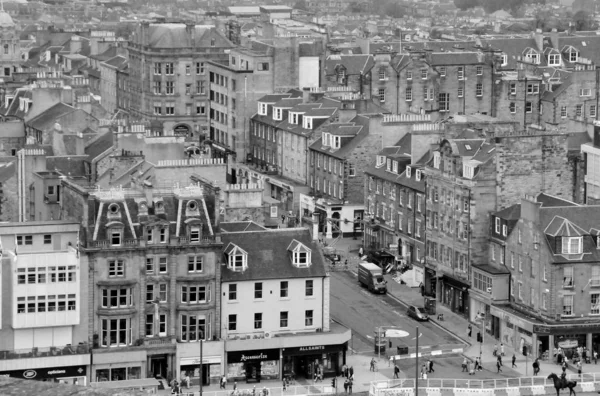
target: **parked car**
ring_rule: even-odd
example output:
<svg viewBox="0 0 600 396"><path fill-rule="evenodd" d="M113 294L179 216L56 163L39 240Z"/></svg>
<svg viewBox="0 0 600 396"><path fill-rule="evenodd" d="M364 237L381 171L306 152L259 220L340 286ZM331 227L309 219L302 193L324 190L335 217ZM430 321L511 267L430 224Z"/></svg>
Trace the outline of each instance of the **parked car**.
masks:
<svg viewBox="0 0 600 396"><path fill-rule="evenodd" d="M427 313L424 308L412 305L408 307L407 314L408 316L413 318L419 321L428 321L429 317Z"/></svg>

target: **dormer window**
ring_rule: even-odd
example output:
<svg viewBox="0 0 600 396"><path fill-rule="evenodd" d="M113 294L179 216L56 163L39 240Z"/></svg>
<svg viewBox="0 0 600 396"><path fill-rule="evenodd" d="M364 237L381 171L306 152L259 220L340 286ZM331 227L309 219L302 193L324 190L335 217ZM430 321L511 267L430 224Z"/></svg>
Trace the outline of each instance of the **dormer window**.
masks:
<svg viewBox="0 0 600 396"><path fill-rule="evenodd" d="M267 115L267 105L268 104L259 102L258 105L258 114L261 115Z"/></svg>
<svg viewBox="0 0 600 396"><path fill-rule="evenodd" d="M407 166L406 169L406 176L409 178L411 178L411 174L412 170L410 166Z"/></svg>
<svg viewBox="0 0 600 396"><path fill-rule="evenodd" d="M155 204L155 208L156 214L164 214L164 203L161 201L157 201Z"/></svg>
<svg viewBox="0 0 600 396"><path fill-rule="evenodd" d="M330 134L328 133L324 133L323 135L322 142L322 146L327 147L331 146L330 145L329 141L330 137Z"/></svg>
<svg viewBox="0 0 600 396"><path fill-rule="evenodd" d="M288 118L288 122L292 124L297 125L298 123L298 113L294 113L290 112Z"/></svg>
<svg viewBox="0 0 600 396"><path fill-rule="evenodd" d="M196 243L200 242L200 240L201 230L199 226L190 226L189 229L189 233L190 243Z"/></svg>
<svg viewBox="0 0 600 396"><path fill-rule="evenodd" d="M501 66L507 66L508 64L508 55L504 54L501 54Z"/></svg>
<svg viewBox="0 0 600 396"><path fill-rule="evenodd" d="M386 169L389 173L392 169L392 160L389 158L388 157L386 164Z"/></svg>
<svg viewBox="0 0 600 396"><path fill-rule="evenodd" d="M548 56L548 64L551 66L559 66L561 62L561 58L560 54L554 53L550 53Z"/></svg>
<svg viewBox="0 0 600 396"><path fill-rule="evenodd" d="M572 62L577 62L578 60L578 52L576 50L572 49L569 52L569 61Z"/></svg>
<svg viewBox="0 0 600 396"><path fill-rule="evenodd" d="M123 229L119 228L112 228L110 229L109 230L109 234L110 242L111 246L121 246L122 244Z"/></svg>
<svg viewBox="0 0 600 396"><path fill-rule="evenodd" d="M241 271L245 270L248 266L247 256L247 252L242 249L238 246L232 243L230 243L225 250L227 257L228 269L235 271Z"/></svg>
<svg viewBox="0 0 600 396"><path fill-rule="evenodd" d="M339 149L341 145L341 138L338 136L333 136L332 139L333 140L332 147L334 149Z"/></svg>
<svg viewBox="0 0 600 396"><path fill-rule="evenodd" d="M313 127L313 118L311 117L306 117L306 115L303 119L303 128L306 129L312 129Z"/></svg>
<svg viewBox="0 0 600 396"><path fill-rule="evenodd" d="M416 170L416 181L421 181L422 174L421 170Z"/></svg>
<svg viewBox="0 0 600 396"><path fill-rule="evenodd" d="M305 245L298 241L294 239L289 245L287 250L291 252L292 254L293 265L297 267L306 267L310 266L311 262L311 250Z"/></svg>
<svg viewBox="0 0 600 396"><path fill-rule="evenodd" d="M435 169L439 169L440 168L441 156L439 151L435 151L434 154L434 158L433 165Z"/></svg>
<svg viewBox="0 0 600 396"><path fill-rule="evenodd" d="M273 115L273 120L277 121L281 121L282 119L282 109L280 108L274 108Z"/></svg>
<svg viewBox="0 0 600 396"><path fill-rule="evenodd" d="M392 164L392 170L394 173L398 173L398 161L396 161L394 160Z"/></svg>
<svg viewBox="0 0 600 396"><path fill-rule="evenodd" d="M376 166L377 168L381 167L386 163L386 159L385 156L379 155L377 155L376 160Z"/></svg>
<svg viewBox="0 0 600 396"><path fill-rule="evenodd" d="M342 84L346 82L346 70L342 68L339 68L337 72L337 77L338 83Z"/></svg>
<svg viewBox="0 0 600 396"><path fill-rule="evenodd" d="M138 213L141 215L147 215L148 213L148 208L146 203L144 202L140 202L138 206Z"/></svg>
<svg viewBox="0 0 600 396"><path fill-rule="evenodd" d="M561 237L562 247L561 252L564 254L582 254L582 243L583 237L579 236L579 237Z"/></svg>
<svg viewBox="0 0 600 396"><path fill-rule="evenodd" d="M524 56L524 60L531 63L535 64L539 64L539 53L533 49L530 48L525 54Z"/></svg>
<svg viewBox="0 0 600 396"><path fill-rule="evenodd" d="M470 165L466 164L463 164L463 177L468 179L472 179L474 175L474 167Z"/></svg>

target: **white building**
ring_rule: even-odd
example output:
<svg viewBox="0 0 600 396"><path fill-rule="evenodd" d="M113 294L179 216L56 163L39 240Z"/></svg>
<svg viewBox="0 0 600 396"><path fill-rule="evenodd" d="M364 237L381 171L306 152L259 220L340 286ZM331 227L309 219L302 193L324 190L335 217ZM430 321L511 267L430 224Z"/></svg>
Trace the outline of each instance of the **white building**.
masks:
<svg viewBox="0 0 600 396"><path fill-rule="evenodd" d="M79 222L47 221L45 222L7 223L0 225L0 233L2 268L0 285L3 298L0 307L3 321L0 332L0 374L20 378L57 381L85 385L90 362L87 333L87 286L87 269L79 265L78 239Z"/></svg>
<svg viewBox="0 0 600 396"><path fill-rule="evenodd" d="M351 336L350 330L336 323L331 323L329 308L330 280L325 268L323 258L307 229L299 228L270 230L253 223L221 223L224 252L222 272L221 317L222 335L226 340L226 374L229 379L279 379L289 375L312 379L316 370L320 370L325 376L338 374L345 361L347 346Z"/></svg>

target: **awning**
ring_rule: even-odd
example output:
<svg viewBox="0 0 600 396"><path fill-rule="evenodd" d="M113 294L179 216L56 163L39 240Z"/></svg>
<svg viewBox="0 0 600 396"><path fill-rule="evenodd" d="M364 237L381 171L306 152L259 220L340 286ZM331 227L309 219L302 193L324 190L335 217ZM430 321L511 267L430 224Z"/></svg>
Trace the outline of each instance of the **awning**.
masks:
<svg viewBox="0 0 600 396"><path fill-rule="evenodd" d="M445 274L442 276L444 282L455 287L460 288L464 288L469 289L470 285L464 281L454 278L451 277Z"/></svg>

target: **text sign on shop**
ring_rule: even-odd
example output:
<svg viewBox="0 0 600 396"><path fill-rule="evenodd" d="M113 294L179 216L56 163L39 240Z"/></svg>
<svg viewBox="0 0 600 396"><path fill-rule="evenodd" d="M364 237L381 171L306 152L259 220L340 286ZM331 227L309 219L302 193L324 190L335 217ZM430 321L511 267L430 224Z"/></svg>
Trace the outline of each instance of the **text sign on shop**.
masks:
<svg viewBox="0 0 600 396"><path fill-rule="evenodd" d="M292 347L283 349L283 354L288 356L307 355L315 354L330 353L339 352L344 350L344 345L313 345L315 346Z"/></svg>
<svg viewBox="0 0 600 396"><path fill-rule="evenodd" d="M241 363L255 361L275 360L279 360L280 356L279 349L270 349L266 350L260 350L238 351L228 352L228 363Z"/></svg>
<svg viewBox="0 0 600 396"><path fill-rule="evenodd" d="M558 342L558 346L561 348L565 349L578 347L578 341L576 340L563 340Z"/></svg>
<svg viewBox="0 0 600 396"><path fill-rule="evenodd" d="M5 377L32 379L62 378L67 377L78 377L86 375L86 366L66 366L64 367L56 367L33 369L6 371L0 371L0 376Z"/></svg>

